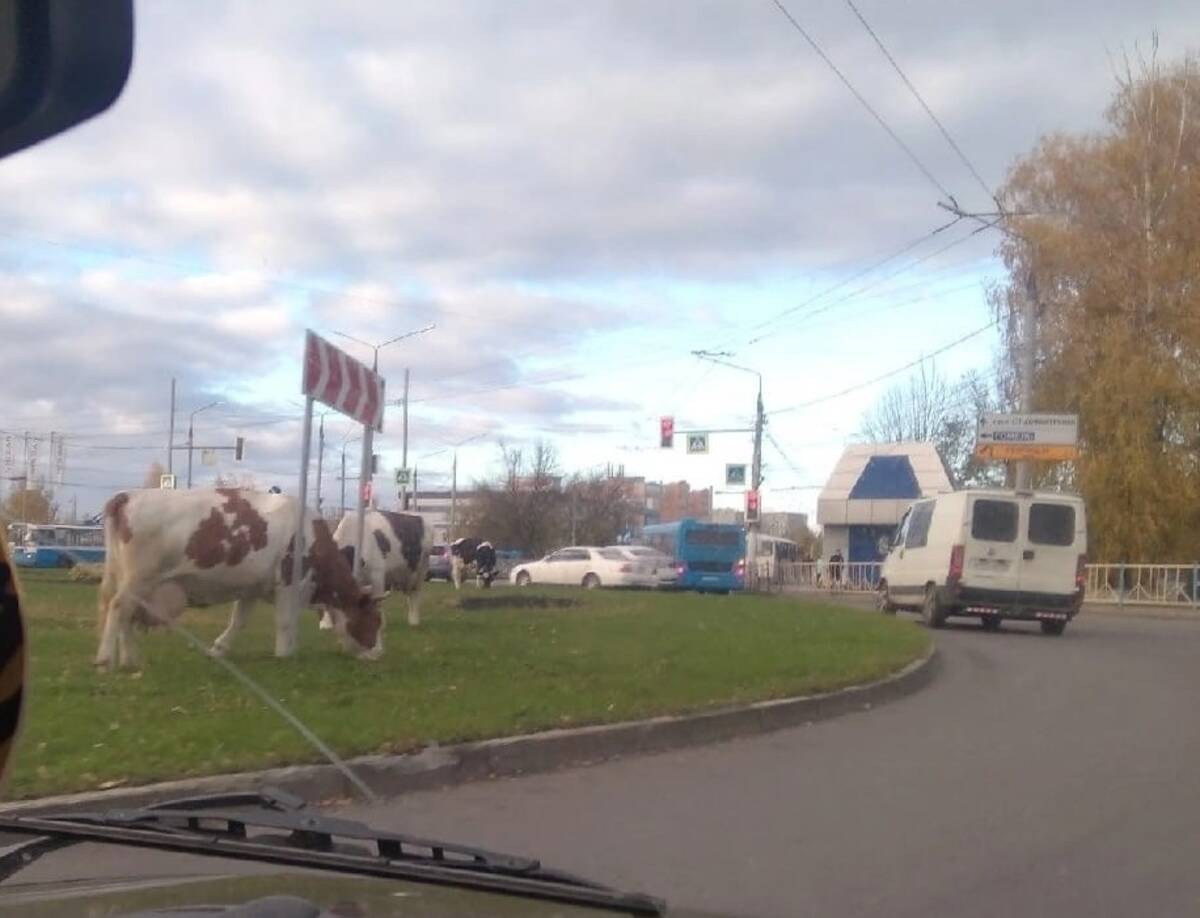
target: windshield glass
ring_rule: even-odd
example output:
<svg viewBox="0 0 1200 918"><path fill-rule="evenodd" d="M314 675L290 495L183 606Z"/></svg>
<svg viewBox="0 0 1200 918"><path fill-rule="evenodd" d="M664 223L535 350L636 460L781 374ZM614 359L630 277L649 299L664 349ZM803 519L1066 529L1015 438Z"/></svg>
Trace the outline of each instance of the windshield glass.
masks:
<svg viewBox="0 0 1200 918"><path fill-rule="evenodd" d="M124 812L162 796L273 786L306 797L313 812L517 855L603 884L668 896L682 915L1195 914L1200 661L1200 2L805 2L133 0L129 77L107 106L74 128L0 158L0 506L16 578L0 574L0 602L19 596L26 619L0 663L0 802ZM0 2L0 151L115 70L125 0ZM92 878L159 876L175 863L106 837L30 864L82 896ZM498 877L501 863L462 852L457 871ZM321 840L284 827L290 851L318 852ZM419 855L370 842L377 859L407 864Z"/></svg>

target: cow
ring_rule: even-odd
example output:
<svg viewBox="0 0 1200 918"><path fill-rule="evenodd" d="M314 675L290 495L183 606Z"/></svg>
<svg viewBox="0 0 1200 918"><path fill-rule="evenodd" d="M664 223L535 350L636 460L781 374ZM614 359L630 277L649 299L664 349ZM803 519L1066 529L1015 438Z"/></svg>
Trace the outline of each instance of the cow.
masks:
<svg viewBox="0 0 1200 918"><path fill-rule="evenodd" d="M363 547L363 567L366 580L375 596L382 596L393 590L400 590L407 598L409 624L415 626L420 622L419 593L427 572L431 547L431 535L420 516L372 509L364 512ZM350 512L342 519L332 538L348 563L353 566L359 514ZM325 631L333 626L327 612L322 618L321 627Z"/></svg>
<svg viewBox="0 0 1200 918"><path fill-rule="evenodd" d="M450 546L451 558L451 579L456 590L460 590L466 570L475 562L477 549L481 543L480 539L469 537L457 538Z"/></svg>
<svg viewBox="0 0 1200 918"><path fill-rule="evenodd" d="M110 669L118 656L122 668L141 665L131 626L170 623L187 607L234 601L229 624L212 646L213 655L225 655L257 599L274 599L276 607L276 657L291 656L297 648L299 608L314 602L336 609L343 646L358 657L377 658L382 651L382 618L377 597L358 585L323 519L310 515L306 517L305 551L300 568L300 607L291 604L299 504L294 497L222 488L214 490L142 490L118 492L107 502L103 516L107 557L99 597L102 632L95 664Z"/></svg>

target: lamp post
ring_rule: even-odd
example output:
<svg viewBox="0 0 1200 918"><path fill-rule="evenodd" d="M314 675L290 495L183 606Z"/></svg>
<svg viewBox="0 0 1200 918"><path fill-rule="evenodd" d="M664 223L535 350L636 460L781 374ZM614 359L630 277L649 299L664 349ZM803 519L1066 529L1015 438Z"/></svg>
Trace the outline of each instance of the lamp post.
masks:
<svg viewBox="0 0 1200 918"><path fill-rule="evenodd" d="M187 464L187 489L191 489L192 485L193 453L194 439L194 421L196 416L202 412L222 404L220 401L215 401L196 409L190 413L187 440L188 463Z"/></svg>
<svg viewBox="0 0 1200 918"><path fill-rule="evenodd" d="M361 576L362 566L362 547L365 524L365 514L367 499L365 484L371 480L373 457L373 427L364 424L363 451L359 484L358 518L356 532L354 569L356 575ZM378 343L372 343L340 331L333 331L334 334L370 348L373 352L372 372L378 372L379 350L398 342L430 331L437 327L433 322L421 328L406 332ZM343 492L345 479L343 470Z"/></svg>

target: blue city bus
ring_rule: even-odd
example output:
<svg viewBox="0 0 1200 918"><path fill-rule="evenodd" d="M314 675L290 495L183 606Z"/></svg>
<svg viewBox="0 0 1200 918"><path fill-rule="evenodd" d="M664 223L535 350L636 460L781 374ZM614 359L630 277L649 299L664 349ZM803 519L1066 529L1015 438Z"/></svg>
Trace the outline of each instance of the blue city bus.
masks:
<svg viewBox="0 0 1200 918"><path fill-rule="evenodd" d="M745 589L745 562L747 546L745 532L740 525L703 523L690 518L675 522L645 526L642 533L642 543L672 558L676 568L678 588L706 592L726 592Z"/></svg>
<svg viewBox="0 0 1200 918"><path fill-rule="evenodd" d="M97 525L79 525L14 523L9 526L8 538L12 551L13 561L17 566L31 568L69 568L78 563L102 563L105 558L104 527Z"/></svg>

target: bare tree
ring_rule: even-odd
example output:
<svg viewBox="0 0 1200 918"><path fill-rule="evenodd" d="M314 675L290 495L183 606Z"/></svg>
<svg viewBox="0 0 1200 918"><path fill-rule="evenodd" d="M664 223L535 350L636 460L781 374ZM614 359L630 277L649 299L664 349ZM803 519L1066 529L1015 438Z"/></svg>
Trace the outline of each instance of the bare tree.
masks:
<svg viewBox="0 0 1200 918"><path fill-rule="evenodd" d="M958 486L979 486L999 484L1004 480L1003 467L982 462L974 457L974 442L979 417L986 412L998 410L1003 399L977 371L968 371L956 382L951 382L939 373L934 365L923 363L905 381L890 388L864 416L860 433L867 442L930 442L935 445L954 484Z"/></svg>
<svg viewBox="0 0 1200 918"><path fill-rule="evenodd" d="M476 497L465 515L464 530L474 535L489 539L499 546L539 554L560 543L565 523L567 506L556 454L552 446L538 441L528 456L523 449L500 445L500 472L495 479L475 483Z"/></svg>

